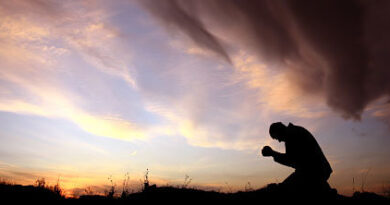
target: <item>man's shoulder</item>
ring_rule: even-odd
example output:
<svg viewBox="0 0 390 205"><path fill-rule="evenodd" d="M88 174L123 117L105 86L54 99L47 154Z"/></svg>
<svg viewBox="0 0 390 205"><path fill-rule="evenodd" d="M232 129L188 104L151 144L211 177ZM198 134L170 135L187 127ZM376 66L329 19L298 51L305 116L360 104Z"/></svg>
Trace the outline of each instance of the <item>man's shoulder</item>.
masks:
<svg viewBox="0 0 390 205"><path fill-rule="evenodd" d="M298 125L294 125L294 124L290 122L287 127L288 129L293 130L305 130L307 129L303 127Z"/></svg>
<svg viewBox="0 0 390 205"><path fill-rule="evenodd" d="M295 131L301 129L305 129L303 127L295 125L294 124L290 122L287 127L288 130L291 131Z"/></svg>
<svg viewBox="0 0 390 205"><path fill-rule="evenodd" d="M295 125L293 123L289 123L287 127L289 129L287 129L289 134L292 135L300 136L301 137L310 135L311 136L313 135L305 128L301 126Z"/></svg>

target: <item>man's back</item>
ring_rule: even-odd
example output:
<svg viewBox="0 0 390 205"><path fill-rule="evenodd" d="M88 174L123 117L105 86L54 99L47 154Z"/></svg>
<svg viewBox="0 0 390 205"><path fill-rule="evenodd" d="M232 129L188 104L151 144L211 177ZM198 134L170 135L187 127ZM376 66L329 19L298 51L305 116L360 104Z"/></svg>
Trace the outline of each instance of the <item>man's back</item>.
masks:
<svg viewBox="0 0 390 205"><path fill-rule="evenodd" d="M323 177L327 180L332 172L330 165L317 142L310 132L304 128L299 126L296 126L290 123L287 128L286 139L285 143L286 149L286 154L291 160L294 164L297 171L308 172Z"/></svg>

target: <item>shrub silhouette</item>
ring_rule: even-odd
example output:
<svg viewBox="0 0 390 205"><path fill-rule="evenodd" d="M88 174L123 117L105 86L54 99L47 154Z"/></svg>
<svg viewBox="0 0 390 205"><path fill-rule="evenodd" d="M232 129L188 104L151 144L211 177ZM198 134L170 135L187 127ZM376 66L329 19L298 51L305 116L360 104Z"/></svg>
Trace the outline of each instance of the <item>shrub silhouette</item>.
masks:
<svg viewBox="0 0 390 205"><path fill-rule="evenodd" d="M108 194L106 194L108 198L113 198L115 194L116 190L116 186L113 181L112 175L111 174L108 178L109 182L110 182L110 186L111 185L109 190L106 190L106 193Z"/></svg>

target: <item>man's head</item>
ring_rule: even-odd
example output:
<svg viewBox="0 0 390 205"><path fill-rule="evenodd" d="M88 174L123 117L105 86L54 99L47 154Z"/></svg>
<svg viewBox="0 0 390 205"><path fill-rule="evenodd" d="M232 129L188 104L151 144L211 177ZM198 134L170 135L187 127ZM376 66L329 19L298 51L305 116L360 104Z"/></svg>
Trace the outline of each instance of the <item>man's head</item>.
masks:
<svg viewBox="0 0 390 205"><path fill-rule="evenodd" d="M285 141L285 135L287 127L282 123L280 122L275 122L277 123L272 123L269 130L270 136L274 139L278 140L279 142L281 141Z"/></svg>

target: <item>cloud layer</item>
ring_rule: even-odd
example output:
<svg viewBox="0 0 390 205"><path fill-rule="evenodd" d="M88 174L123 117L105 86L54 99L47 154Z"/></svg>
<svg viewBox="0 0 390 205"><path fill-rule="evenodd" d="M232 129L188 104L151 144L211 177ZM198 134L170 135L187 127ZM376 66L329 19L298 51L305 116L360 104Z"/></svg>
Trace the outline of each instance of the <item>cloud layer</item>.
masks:
<svg viewBox="0 0 390 205"><path fill-rule="evenodd" d="M368 2L356 1L253 1L249 0L235 1L212 0L207 3L196 1L161 0L163 1L144 1L140 3L169 28L176 28L185 34L199 46L215 53L230 62L231 56L230 48L235 47L246 49L256 53L257 57L268 64L284 71L287 75L287 79L306 93L323 96L330 107L339 112L345 117L359 119L367 105L379 98L390 94L390 84L388 80L390 76L389 61L387 56L390 52L390 28L389 17L390 3L386 1L372 1Z"/></svg>

